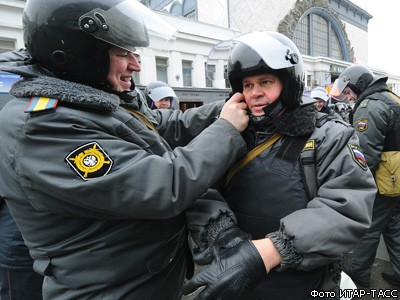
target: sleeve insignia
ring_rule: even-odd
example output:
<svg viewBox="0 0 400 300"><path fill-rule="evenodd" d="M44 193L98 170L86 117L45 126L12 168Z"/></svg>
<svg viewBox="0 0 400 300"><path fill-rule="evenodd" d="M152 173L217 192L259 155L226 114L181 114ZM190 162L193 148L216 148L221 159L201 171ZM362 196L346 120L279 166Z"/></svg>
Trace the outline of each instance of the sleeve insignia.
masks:
<svg viewBox="0 0 400 300"><path fill-rule="evenodd" d="M97 142L91 142L81 146L74 150L69 154L65 158L68 165L84 180L88 180L99 177L104 176L109 173L113 164L112 160L103 149Z"/></svg>
<svg viewBox="0 0 400 300"><path fill-rule="evenodd" d="M363 100L359 106L359 108L363 108L367 107L370 100L371 99L367 99Z"/></svg>
<svg viewBox="0 0 400 300"><path fill-rule="evenodd" d="M315 150L315 140L311 139L309 139L305 144L304 149L303 147L303 151L314 150Z"/></svg>
<svg viewBox="0 0 400 300"><path fill-rule="evenodd" d="M348 144L348 146L352 155L353 160L364 170L367 170L368 168L365 157L361 150L361 149L358 145L354 144Z"/></svg>
<svg viewBox="0 0 400 300"><path fill-rule="evenodd" d="M361 132L366 131L368 128L368 119L362 118L364 119L358 119L356 123L357 125L356 124L356 129Z"/></svg>

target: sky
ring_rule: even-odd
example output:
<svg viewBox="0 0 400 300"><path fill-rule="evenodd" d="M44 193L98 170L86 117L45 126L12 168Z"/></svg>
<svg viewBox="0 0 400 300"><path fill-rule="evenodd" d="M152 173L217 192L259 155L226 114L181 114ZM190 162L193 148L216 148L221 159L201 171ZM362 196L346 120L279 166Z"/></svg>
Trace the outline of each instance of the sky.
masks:
<svg viewBox="0 0 400 300"><path fill-rule="evenodd" d="M374 17L368 21L368 65L385 71L391 74L400 75L400 0L350 0L355 4L365 10Z"/></svg>

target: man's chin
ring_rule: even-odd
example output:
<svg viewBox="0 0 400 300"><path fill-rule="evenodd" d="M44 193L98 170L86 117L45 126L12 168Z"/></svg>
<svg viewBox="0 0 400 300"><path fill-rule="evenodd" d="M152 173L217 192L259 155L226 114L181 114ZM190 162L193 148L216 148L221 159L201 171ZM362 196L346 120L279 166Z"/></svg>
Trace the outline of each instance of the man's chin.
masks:
<svg viewBox="0 0 400 300"><path fill-rule="evenodd" d="M255 112L252 112L252 115L256 117L261 117L265 115L265 112L263 111L259 111Z"/></svg>

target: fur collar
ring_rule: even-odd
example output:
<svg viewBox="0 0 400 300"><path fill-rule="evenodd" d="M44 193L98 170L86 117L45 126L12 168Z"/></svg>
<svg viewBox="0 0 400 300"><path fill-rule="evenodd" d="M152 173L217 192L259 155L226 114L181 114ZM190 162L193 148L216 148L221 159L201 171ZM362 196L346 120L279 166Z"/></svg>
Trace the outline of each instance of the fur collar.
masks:
<svg viewBox="0 0 400 300"><path fill-rule="evenodd" d="M116 110L120 103L120 98L116 95L108 93L92 87L52 77L44 76L33 78L27 78L15 83L10 91L13 96L21 98L26 97L38 96L54 98L58 99L63 102L67 102L84 108L107 112L111 112Z"/></svg>
<svg viewBox="0 0 400 300"><path fill-rule="evenodd" d="M290 136L303 136L311 133L315 130L317 116L317 112L314 105L307 105L305 106L301 106L293 110L287 111L275 121L276 132L281 133L279 134Z"/></svg>

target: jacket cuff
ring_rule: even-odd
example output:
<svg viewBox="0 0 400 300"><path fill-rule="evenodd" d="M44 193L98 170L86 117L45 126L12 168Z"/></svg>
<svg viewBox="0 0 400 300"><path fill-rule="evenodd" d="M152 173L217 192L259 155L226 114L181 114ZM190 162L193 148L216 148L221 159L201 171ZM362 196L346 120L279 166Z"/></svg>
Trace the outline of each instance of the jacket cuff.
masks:
<svg viewBox="0 0 400 300"><path fill-rule="evenodd" d="M276 231L266 235L266 238L270 238L277 250L280 254L282 259L280 265L275 268L278 272L283 271L289 269L298 269L300 266L303 259L302 255L296 251L292 244L292 239L287 237L282 231Z"/></svg>
<svg viewBox="0 0 400 300"><path fill-rule="evenodd" d="M198 250L203 251L212 245L215 239L221 231L235 224L235 222L233 218L227 213L221 212L221 214L215 219L210 220L210 221L206 226L205 224L205 229L201 236L201 241Z"/></svg>

